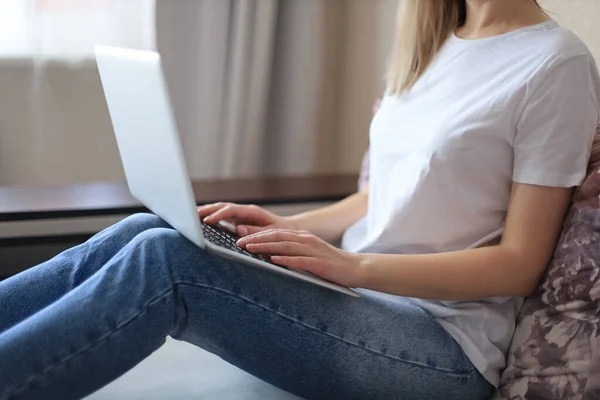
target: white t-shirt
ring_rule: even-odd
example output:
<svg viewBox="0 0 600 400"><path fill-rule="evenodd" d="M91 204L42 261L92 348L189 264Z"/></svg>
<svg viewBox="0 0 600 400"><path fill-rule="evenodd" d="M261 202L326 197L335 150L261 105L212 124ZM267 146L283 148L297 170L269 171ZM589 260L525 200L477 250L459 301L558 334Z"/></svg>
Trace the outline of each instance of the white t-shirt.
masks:
<svg viewBox="0 0 600 400"><path fill-rule="evenodd" d="M370 186L368 214L345 232L342 245L346 251L377 253L415 254L447 252L478 247L502 235L512 182L557 187L578 186L584 179L594 134L599 122L600 78L590 52L576 36L551 21L498 36L477 40L464 40L452 35L428 70L411 91L401 96L386 96L372 123L370 138ZM413 300L433 315L456 340L476 367L492 384L497 385L514 329L516 315L522 303L521 298L495 298L472 302L452 302Z"/></svg>

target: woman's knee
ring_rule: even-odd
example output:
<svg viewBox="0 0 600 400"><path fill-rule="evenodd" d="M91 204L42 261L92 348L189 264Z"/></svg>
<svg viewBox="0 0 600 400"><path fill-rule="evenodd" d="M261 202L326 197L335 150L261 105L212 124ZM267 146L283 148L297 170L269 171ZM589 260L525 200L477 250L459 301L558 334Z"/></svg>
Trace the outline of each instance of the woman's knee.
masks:
<svg viewBox="0 0 600 400"><path fill-rule="evenodd" d="M163 220L155 215L146 213L138 213L130 216L119 222L120 227L127 230L132 230L137 232L141 232L152 229L159 228L165 228L169 225Z"/></svg>
<svg viewBox="0 0 600 400"><path fill-rule="evenodd" d="M188 277L197 274L190 271L198 270L197 266L201 263L211 262L212 255L190 241L174 229L160 227L147 230L137 236L132 243L133 248L142 253L144 258L153 264L155 268L166 268L174 278Z"/></svg>
<svg viewBox="0 0 600 400"><path fill-rule="evenodd" d="M148 229L136 236L134 246L143 248L147 252L154 253L162 258L168 259L174 263L182 259L186 259L190 257L195 257L203 250L195 245L174 229L160 226Z"/></svg>

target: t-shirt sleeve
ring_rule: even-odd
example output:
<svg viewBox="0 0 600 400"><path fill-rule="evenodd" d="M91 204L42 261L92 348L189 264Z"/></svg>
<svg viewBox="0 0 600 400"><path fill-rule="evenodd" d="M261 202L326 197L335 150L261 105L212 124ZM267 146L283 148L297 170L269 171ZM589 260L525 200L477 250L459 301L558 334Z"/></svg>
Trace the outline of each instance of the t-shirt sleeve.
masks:
<svg viewBox="0 0 600 400"><path fill-rule="evenodd" d="M523 111L517 126L517 131L514 143L514 158L513 181L528 184L556 187L572 187L580 185L585 176L594 135L599 122L598 100L597 95L599 86L596 65L589 56L577 56L564 62L553 69L535 91Z"/></svg>
<svg viewBox="0 0 600 400"><path fill-rule="evenodd" d="M362 163L359 177L358 186L359 191L363 191L369 183L370 179L370 154L368 149L364 155Z"/></svg>

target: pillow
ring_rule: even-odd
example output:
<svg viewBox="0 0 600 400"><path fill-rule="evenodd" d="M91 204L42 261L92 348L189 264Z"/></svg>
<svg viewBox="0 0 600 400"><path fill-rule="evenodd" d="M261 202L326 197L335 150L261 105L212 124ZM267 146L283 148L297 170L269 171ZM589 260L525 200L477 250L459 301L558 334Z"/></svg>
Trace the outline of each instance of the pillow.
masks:
<svg viewBox="0 0 600 400"><path fill-rule="evenodd" d="M590 400L600 393L600 128L595 137L588 175L581 187L575 191L572 205L567 216L554 256L536 292L526 299L517 319L517 325L507 358L507 367L502 375L497 397L504 399L557 399Z"/></svg>
<svg viewBox="0 0 600 400"><path fill-rule="evenodd" d="M594 343L594 349L593 353L592 364L590 368L590 373L587 382L585 391L582 400L596 400L600 399L600 335L597 335L596 339Z"/></svg>

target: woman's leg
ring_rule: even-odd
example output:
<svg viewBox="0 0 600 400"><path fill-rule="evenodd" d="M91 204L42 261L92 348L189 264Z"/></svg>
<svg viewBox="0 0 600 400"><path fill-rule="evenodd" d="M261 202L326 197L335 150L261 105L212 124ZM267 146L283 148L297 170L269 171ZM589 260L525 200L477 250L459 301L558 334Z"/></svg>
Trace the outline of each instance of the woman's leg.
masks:
<svg viewBox="0 0 600 400"><path fill-rule="evenodd" d="M115 379L161 346L167 335L196 344L270 383L309 399L480 399L489 394L492 388L475 370L456 342L422 309L398 298L367 293L359 299L328 291L313 285L220 258L197 247L172 229L151 229L139 235L95 274L57 302L0 335L0 399L79 398Z"/></svg>
<svg viewBox="0 0 600 400"><path fill-rule="evenodd" d="M10 278L0 282L0 333L22 321L54 302L79 285L95 273L137 235L149 229L169 226L164 221L154 215L146 214L136 214L99 233L83 244L66 251L50 260Z"/></svg>

